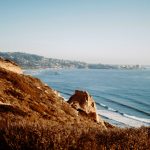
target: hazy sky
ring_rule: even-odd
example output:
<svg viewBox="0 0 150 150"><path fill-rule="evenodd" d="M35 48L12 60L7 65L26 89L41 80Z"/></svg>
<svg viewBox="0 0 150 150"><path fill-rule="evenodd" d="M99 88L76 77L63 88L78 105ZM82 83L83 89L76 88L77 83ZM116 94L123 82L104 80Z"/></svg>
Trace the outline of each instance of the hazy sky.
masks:
<svg viewBox="0 0 150 150"><path fill-rule="evenodd" d="M48 57L74 60L78 60L95 63L102 62L100 63L115 64L150 64L150 0L0 0L0 51L17 51L26 52L43 55Z"/></svg>

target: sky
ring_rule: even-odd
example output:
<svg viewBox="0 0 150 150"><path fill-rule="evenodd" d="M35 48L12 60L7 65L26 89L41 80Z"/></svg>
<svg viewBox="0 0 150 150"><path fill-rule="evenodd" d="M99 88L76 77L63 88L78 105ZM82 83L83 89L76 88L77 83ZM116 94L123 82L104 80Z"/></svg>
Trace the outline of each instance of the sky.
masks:
<svg viewBox="0 0 150 150"><path fill-rule="evenodd" d="M92 63L117 64L133 64L150 65L150 0L0 0L0 51L4 51L11 52L15 51L24 52L41 55L48 57L55 58L73 60L77 60Z"/></svg>

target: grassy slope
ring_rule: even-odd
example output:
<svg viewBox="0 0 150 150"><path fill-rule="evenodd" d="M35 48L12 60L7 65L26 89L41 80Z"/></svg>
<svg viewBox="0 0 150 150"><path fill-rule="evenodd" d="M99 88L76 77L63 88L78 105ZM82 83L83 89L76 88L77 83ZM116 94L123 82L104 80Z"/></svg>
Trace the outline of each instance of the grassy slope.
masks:
<svg viewBox="0 0 150 150"><path fill-rule="evenodd" d="M103 150L117 150L115 149L122 150L149 150L150 140L150 128L143 127L138 129L121 129L113 128L115 129L102 130L98 128L94 128L88 127L84 128L78 124L73 126L69 125L68 126L58 125L53 127L44 122L37 122L33 123L25 121L15 122L11 122L7 120L0 121L4 123L0 127L0 150L15 149L25 149L23 150L32 149L39 150L48 149L61 150L59 149L82 150L86 149L89 150L96 150L94 149Z"/></svg>

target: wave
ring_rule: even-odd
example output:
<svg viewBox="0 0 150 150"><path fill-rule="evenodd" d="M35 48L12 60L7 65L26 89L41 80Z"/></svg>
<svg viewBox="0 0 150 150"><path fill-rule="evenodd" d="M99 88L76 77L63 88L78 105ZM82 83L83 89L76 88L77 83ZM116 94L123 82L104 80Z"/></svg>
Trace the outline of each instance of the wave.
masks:
<svg viewBox="0 0 150 150"><path fill-rule="evenodd" d="M125 96L120 96L122 95L108 93L108 95L115 96L115 97L124 99L131 100L133 102L135 102L141 105L145 106L149 106L150 108L150 105L146 103L139 101L133 98L128 98L130 97L123 95Z"/></svg>
<svg viewBox="0 0 150 150"><path fill-rule="evenodd" d="M48 71L48 75L59 75L60 73L57 69L49 68L41 68L39 69L33 69L23 70L24 73L28 75L30 75L37 76L41 74L44 75L45 72L47 74Z"/></svg>
<svg viewBox="0 0 150 150"><path fill-rule="evenodd" d="M113 120L118 123L115 124L126 127L131 126L129 127L134 127L149 126L150 124L150 119L141 118L134 116L129 115L121 112L110 107L109 107L106 105L102 103L96 102L96 104L100 106L105 108L105 110L97 110L97 113L105 118L109 119L111 122L114 122L112 121L111 120ZM116 103L125 107L127 107L137 110L136 108L132 108L131 106L127 106L123 104L118 103L103 97L97 96L98 97L103 98L110 101L111 102ZM70 93L65 91L65 92L61 90L62 91L58 91L61 93L68 96L72 96L71 95ZM140 110L137 111L139 111L143 113L149 114Z"/></svg>
<svg viewBox="0 0 150 150"><path fill-rule="evenodd" d="M74 92L74 89L67 88L63 89L66 91L66 90L70 92Z"/></svg>
<svg viewBox="0 0 150 150"><path fill-rule="evenodd" d="M29 69L31 70L24 70L23 73L27 75L31 75L35 76L40 74L42 71L43 70L37 69L39 70L33 69Z"/></svg>
<svg viewBox="0 0 150 150"><path fill-rule="evenodd" d="M71 96L71 94L66 92L58 91L58 92L68 96Z"/></svg>
<svg viewBox="0 0 150 150"><path fill-rule="evenodd" d="M150 119L140 118L133 116L132 116L125 114L119 114L119 113L107 110L97 110L97 113L102 116L107 117L109 119L114 120L118 122L122 123L128 126L133 127L149 126L150 124Z"/></svg>
<svg viewBox="0 0 150 150"><path fill-rule="evenodd" d="M146 94L143 94L135 92L131 91L133 92L129 91L125 91L127 92L124 94L129 95L141 97L144 97L145 95ZM149 95L147 95L145 96L150 97Z"/></svg>
<svg viewBox="0 0 150 150"><path fill-rule="evenodd" d="M130 100L144 106L148 107L149 106L150 108L150 105L148 103L142 102L138 100L127 96L122 93L123 95L123 96L119 94L116 94L108 92L106 93L107 92L98 91L96 92L101 93L107 96L107 95L114 96L116 98L118 98ZM98 97L99 96L95 94L95 95L92 96ZM136 95L135 92L134 94Z"/></svg>
<svg viewBox="0 0 150 150"><path fill-rule="evenodd" d="M118 111L119 110L116 110L107 106L107 105L100 103L96 102L96 105L98 105L106 109L107 110L119 113L122 115L123 115L123 113Z"/></svg>
<svg viewBox="0 0 150 150"><path fill-rule="evenodd" d="M100 98L107 101L108 102L114 103L120 106L122 106L132 110L134 110L148 116L150 116L150 113L147 112L136 108L131 106L120 103L107 98L100 96L93 96L99 98Z"/></svg>
<svg viewBox="0 0 150 150"><path fill-rule="evenodd" d="M108 111L117 113L121 115L122 116L136 120L141 121L139 122L149 123L150 125L150 119L147 119L134 116L126 114L114 109L107 106L105 104L99 103L96 102L96 104L103 107ZM98 111L99 111L99 110L98 109Z"/></svg>
<svg viewBox="0 0 150 150"><path fill-rule="evenodd" d="M98 114L99 114L105 118L109 119L110 120L114 120L115 122L119 122L116 124L124 124L121 126L126 126L137 127L144 126L142 125L149 126L150 124L150 119L135 117L137 116L132 116L121 112L110 107L109 107L106 105L105 104L96 102L96 104L100 106L105 108L105 110L97 110ZM58 91L61 93L66 95L71 96L71 94L66 92Z"/></svg>
<svg viewBox="0 0 150 150"><path fill-rule="evenodd" d="M119 114L122 116L130 118L136 120L146 123L150 123L150 119L138 118L139 117L129 115L121 112L110 107L109 107L106 105L102 103L96 102L96 104L104 108L109 111L118 113ZM112 100L105 98L106 99L110 101L111 102L116 103L122 106L127 107L131 109L133 109L137 111L141 112L147 115L148 115L150 114L144 111L140 110L139 110L130 106L129 106L115 102ZM68 96L70 96L72 95L68 92L58 91L61 93ZM99 95L98 97L100 97ZM102 98L104 98L103 96Z"/></svg>
<svg viewBox="0 0 150 150"><path fill-rule="evenodd" d="M145 123L149 123L150 125L150 119L141 118L134 116L129 115L127 114L123 114L125 117L132 118L132 119L140 121Z"/></svg>
<svg viewBox="0 0 150 150"><path fill-rule="evenodd" d="M130 127L130 126L121 122L116 121L116 120L111 119L105 116L100 115L100 116L104 121L108 122L113 125L116 126L120 127L121 128Z"/></svg>
<svg viewBox="0 0 150 150"><path fill-rule="evenodd" d="M121 112L110 107L109 107L106 105L102 103L96 102L96 104L104 108L109 112L113 113L113 112L119 115L124 118L124 117L129 119L131 121L136 120L133 122L137 121L141 122L140 125L149 124L150 124L150 119L141 118L134 116L129 115ZM108 99L104 97L98 96L95 97L106 99L104 100L106 100L110 102L112 102L125 107L136 110L137 111L138 111L147 115L148 115L150 114L144 111L140 110L139 110L130 106L128 106L123 104L117 103L119 102L115 102L112 100ZM64 95L69 96L71 96L70 91L69 93L69 89L67 93L65 89L64 91L60 90L62 91L58 91ZM128 125L130 123L128 122L122 122L120 118L119 121L118 121L118 119L116 120L115 121L120 122L120 120L122 124L124 124ZM113 120L114 119L116 118L107 117L108 116L103 114L103 116ZM138 125L139 127L139 122ZM99 109L98 111L100 111ZM131 126L133 126L132 124ZM135 124L134 126L136 126Z"/></svg>

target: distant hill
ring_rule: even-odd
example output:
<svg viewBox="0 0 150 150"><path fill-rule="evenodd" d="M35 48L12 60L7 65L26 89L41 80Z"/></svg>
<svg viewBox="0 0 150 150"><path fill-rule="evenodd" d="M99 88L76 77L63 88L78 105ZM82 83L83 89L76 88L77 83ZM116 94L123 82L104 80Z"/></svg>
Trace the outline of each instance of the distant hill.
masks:
<svg viewBox="0 0 150 150"><path fill-rule="evenodd" d="M83 62L74 61L64 60L50 58L46 58L42 56L32 54L16 52L0 52L0 56L6 59L9 59L15 62L24 68L86 68L87 66L87 64Z"/></svg>
<svg viewBox="0 0 150 150"><path fill-rule="evenodd" d="M6 59L12 60L13 61L20 65L22 68L26 69L30 69L47 68L75 68L80 69L84 68L93 69L140 69L142 68L138 65L115 65L97 64L89 64L84 62L76 61L64 60L60 59L46 58L45 57L33 54L24 53L18 52L0 52L0 56Z"/></svg>

